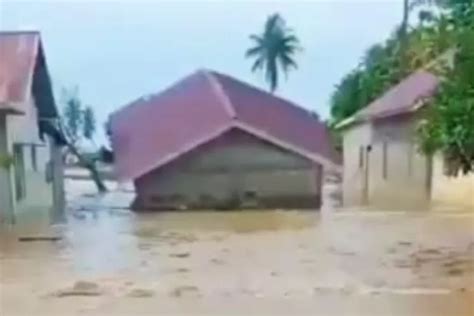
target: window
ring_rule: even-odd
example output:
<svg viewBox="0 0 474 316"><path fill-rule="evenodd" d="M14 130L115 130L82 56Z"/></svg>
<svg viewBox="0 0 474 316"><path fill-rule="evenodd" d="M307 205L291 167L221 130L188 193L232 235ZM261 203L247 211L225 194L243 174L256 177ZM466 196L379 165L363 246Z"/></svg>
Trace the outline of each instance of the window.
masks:
<svg viewBox="0 0 474 316"><path fill-rule="evenodd" d="M253 200L257 198L257 192L253 191L245 191L244 194L244 199L249 200Z"/></svg>
<svg viewBox="0 0 474 316"><path fill-rule="evenodd" d="M388 148L388 144L385 140L383 143L382 152L382 173L383 179L387 179L388 167L388 152L387 154Z"/></svg>
<svg viewBox="0 0 474 316"><path fill-rule="evenodd" d="M14 167L15 189L16 197L17 201L23 200L26 195L26 177L25 173L24 154L23 147L18 144L13 145L14 159Z"/></svg>

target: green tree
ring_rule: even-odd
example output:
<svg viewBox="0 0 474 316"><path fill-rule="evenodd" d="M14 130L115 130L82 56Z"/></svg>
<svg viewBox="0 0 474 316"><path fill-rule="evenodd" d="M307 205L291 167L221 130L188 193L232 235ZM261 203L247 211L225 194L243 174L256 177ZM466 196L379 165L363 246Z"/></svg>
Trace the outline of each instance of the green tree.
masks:
<svg viewBox="0 0 474 316"><path fill-rule="evenodd" d="M65 130L69 140L75 145L80 138L81 127L83 122L83 113L81 101L78 97L78 91L77 87L69 90L65 89L62 90L62 102L64 103L63 118L63 122Z"/></svg>
<svg viewBox="0 0 474 316"><path fill-rule="evenodd" d="M79 132L85 131L84 125L85 121L84 118L86 112L82 110L81 102L79 97L77 88L71 90L63 90L63 94L62 101L64 105L64 110L59 125L61 132L65 137L67 149L70 153L77 157L80 165L88 170L99 192L102 193L108 191L97 169L94 161L85 157L77 146L77 144L84 135Z"/></svg>
<svg viewBox="0 0 474 316"><path fill-rule="evenodd" d="M391 87L399 82L409 74L431 63L431 61L455 44L451 17L446 15L437 15L429 10L435 1L425 0L405 2L404 10L407 10L402 23L402 28L406 28L406 31L401 31L399 27L384 43L378 43L369 48L361 62L357 67L341 80L333 93L331 100L332 126L368 105ZM429 16L428 20L414 28L409 28L408 19L411 12L422 5L426 5L424 16Z"/></svg>
<svg viewBox="0 0 474 316"><path fill-rule="evenodd" d="M428 107L426 120L422 121L419 128L420 148L423 152L430 155L436 152L443 152L451 173L456 174L460 171L467 172L474 171L474 108L473 104L474 76L474 0L412 0L404 2L404 12L401 27L384 43L375 45L368 50L360 65L341 80L331 97L331 122L333 126L368 105L395 84L399 82L407 75L421 68L425 68L438 74L442 80L439 91L432 101L432 106ZM449 68L442 65L440 57L449 50L455 51L454 66ZM422 21L416 26L411 28L408 23L410 14L415 8L422 8L418 15ZM436 6L440 10L433 10Z"/></svg>
<svg viewBox="0 0 474 316"><path fill-rule="evenodd" d="M288 28L284 19L278 14L273 14L267 18L263 32L257 35L253 33L250 37L254 45L247 50L245 57L255 59L251 68L252 72L259 71L264 72L264 77L267 82L272 93L278 88L281 70L287 76L290 70L298 68L294 58L295 54L301 49L299 40L294 34L292 29Z"/></svg>
<svg viewBox="0 0 474 316"><path fill-rule="evenodd" d="M473 1L467 4L460 0L449 7L456 18L452 20L457 31L456 38L457 51L455 55L453 67L444 68L439 75L442 79L439 91L433 100L426 119L419 126L420 147L424 153L431 155L437 152L442 152L447 163L449 174L456 175L460 172L466 173L474 171L474 5Z"/></svg>
<svg viewBox="0 0 474 316"><path fill-rule="evenodd" d="M93 137L96 131L96 122L94 110L89 106L84 109L83 114L83 126L82 124L84 138L85 138L91 141L93 140Z"/></svg>

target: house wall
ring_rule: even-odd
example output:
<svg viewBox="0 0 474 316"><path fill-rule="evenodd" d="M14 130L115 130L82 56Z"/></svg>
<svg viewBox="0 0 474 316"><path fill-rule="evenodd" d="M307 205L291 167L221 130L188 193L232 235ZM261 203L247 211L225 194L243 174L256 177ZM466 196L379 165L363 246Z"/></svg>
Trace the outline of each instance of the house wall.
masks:
<svg viewBox="0 0 474 316"><path fill-rule="evenodd" d="M246 133L234 130L212 142L207 144L164 167L149 173L136 181L136 188L138 197L134 208L173 208L181 205L190 208L231 208L246 207L250 208L291 207L303 207L318 208L320 203L321 177L321 167L315 165L308 160L264 142Z"/></svg>
<svg viewBox="0 0 474 316"><path fill-rule="evenodd" d="M365 204L364 191L364 178L366 163L367 147L371 142L372 130L370 124L361 124L352 127L344 131L343 138L343 204L346 206L353 206Z"/></svg>
<svg viewBox="0 0 474 316"><path fill-rule="evenodd" d="M373 205L379 205L385 208L393 208L397 209L406 207L425 209L429 200L430 179L431 175L428 158L418 152L416 141L416 117L410 116L399 116L384 120L379 120L373 123L372 149L370 153L369 184L369 202Z"/></svg>
<svg viewBox="0 0 474 316"><path fill-rule="evenodd" d="M11 222L14 220L13 211L14 206L13 202L12 179L11 169L1 168L0 166L0 223L7 222ZM5 157L10 154L9 147L10 149L9 142L8 144L9 139L6 126L7 119L6 114L0 113L0 155Z"/></svg>
<svg viewBox="0 0 474 316"><path fill-rule="evenodd" d="M418 152L415 139L416 117L409 115L355 125L344 132L344 176L343 197L345 206L353 206L369 204L377 207L398 209L407 207L414 208L426 208L429 200L429 194L431 174L429 160Z"/></svg>
<svg viewBox="0 0 474 316"><path fill-rule="evenodd" d="M447 177L444 172L443 160L440 155L430 159L418 152L416 142L416 127L419 117L412 115L408 115L357 125L344 132L344 182L343 193L345 206L351 206L367 204L378 208L407 209L426 209L430 207L435 207L474 210L474 175L460 175L456 177ZM363 167L359 166L359 147L370 145L371 149L368 155L364 155ZM364 173L367 169L368 176L367 187L367 199L364 201ZM386 158L384 163L384 149Z"/></svg>
<svg viewBox="0 0 474 316"><path fill-rule="evenodd" d="M461 173L456 177L447 176L444 171L444 162L441 156L439 155L435 157L433 164L433 175L431 196L432 198L432 203L434 207L461 209L465 210L474 211L474 174L472 173L465 175Z"/></svg>
<svg viewBox="0 0 474 316"><path fill-rule="evenodd" d="M37 221L41 219L48 221L53 209L53 177L51 161L51 154L54 143L46 137L44 141L39 138L37 110L33 100L23 107L25 110L25 115L12 115L4 116L4 125L2 130L8 132L3 134L4 141L7 145L2 149L11 156L13 156L15 146L19 146L23 153L23 159L25 186L25 196L21 199L17 198L15 186L16 185L15 174L15 170L21 166L14 164L9 172L3 171L3 176L1 182L2 190L8 187L0 197L1 198L0 205L3 205L2 213L11 215L3 215L4 221L12 222L29 221ZM59 181L61 178L54 178Z"/></svg>

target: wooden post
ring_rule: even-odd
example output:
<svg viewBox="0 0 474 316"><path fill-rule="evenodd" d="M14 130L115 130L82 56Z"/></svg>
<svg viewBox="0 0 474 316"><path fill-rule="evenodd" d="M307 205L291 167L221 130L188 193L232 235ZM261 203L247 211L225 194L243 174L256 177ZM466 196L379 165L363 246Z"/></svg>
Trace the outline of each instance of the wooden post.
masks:
<svg viewBox="0 0 474 316"><path fill-rule="evenodd" d="M13 187L13 182L12 171L13 165L8 167L0 167L0 221L3 221L9 224L15 224L15 207ZM7 122L7 118L6 114L0 113L0 155L3 155L7 157L11 156L9 136Z"/></svg>
<svg viewBox="0 0 474 316"><path fill-rule="evenodd" d="M64 174L62 157L61 146L57 145L55 140L49 137L50 151L50 164L51 174L53 193L53 206L51 210L50 220L52 224L53 223L64 222L66 218L65 217L65 207L66 209L64 186Z"/></svg>

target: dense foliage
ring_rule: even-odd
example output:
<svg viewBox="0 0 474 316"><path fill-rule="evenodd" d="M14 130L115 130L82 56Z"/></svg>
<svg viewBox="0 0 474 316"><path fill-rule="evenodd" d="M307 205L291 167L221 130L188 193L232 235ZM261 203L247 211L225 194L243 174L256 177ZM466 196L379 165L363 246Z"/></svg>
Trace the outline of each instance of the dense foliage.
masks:
<svg viewBox="0 0 474 316"><path fill-rule="evenodd" d="M343 78L331 98L331 114L332 122L336 123L350 116L367 105L378 97L389 88L400 81L409 74L423 66L428 64L435 58L453 46L453 30L448 18L444 15L437 17L430 17L426 22L427 14L420 14L421 18L417 27L408 30L405 36L406 46L403 48L402 33L397 29L385 43L374 45L368 50L359 66Z"/></svg>
<svg viewBox="0 0 474 316"><path fill-rule="evenodd" d="M251 35L250 38L253 41L254 45L246 51L246 57L254 59L252 67L252 72L258 71L262 71L266 80L269 85L271 92L274 92L278 87L281 70L286 76L291 69L296 69L297 65L294 59L294 55L300 48L300 44L298 38L294 35L292 30L286 26L285 20L278 14L274 14L269 16L265 24L262 34L256 35Z"/></svg>
<svg viewBox="0 0 474 316"><path fill-rule="evenodd" d="M457 20L459 31L457 35L457 53L454 60L454 66L445 70L442 74L444 79L442 82L438 93L432 101L432 105L429 110L427 119L420 124L419 131L421 148L426 153L431 154L440 150L448 163L448 172L452 175L457 175L460 170L465 173L474 171L474 8L471 4L470 10L458 11L465 14ZM470 16L465 13L470 12Z"/></svg>
<svg viewBox="0 0 474 316"><path fill-rule="evenodd" d="M473 171L474 157L474 34L474 0L413 0L410 2L406 1L404 18L401 25L385 43L375 45L368 50L360 65L342 79L332 96L331 103L331 123L336 124L369 104L389 88L414 71L424 67L438 74L443 79L438 93L433 100L428 112L428 118L420 127L420 149L429 155L437 151L443 152L449 164L452 174L456 174L458 170ZM454 65L447 67L437 58L451 49L454 53ZM418 9L419 23L414 27L410 27L407 22L408 14L415 12L414 9Z"/></svg>

